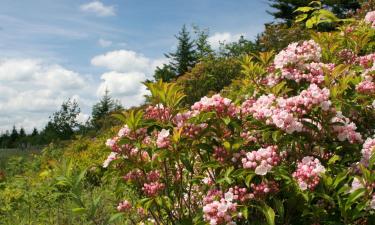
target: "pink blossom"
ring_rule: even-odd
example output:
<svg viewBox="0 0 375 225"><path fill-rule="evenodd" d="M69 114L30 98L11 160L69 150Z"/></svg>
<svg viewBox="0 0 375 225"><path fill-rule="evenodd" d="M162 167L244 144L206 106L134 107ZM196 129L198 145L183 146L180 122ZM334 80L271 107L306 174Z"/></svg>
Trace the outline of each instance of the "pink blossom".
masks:
<svg viewBox="0 0 375 225"><path fill-rule="evenodd" d="M158 133L157 142L156 140L157 147L161 148L165 148L169 146L170 142L169 138L170 132L169 130L163 129Z"/></svg>
<svg viewBox="0 0 375 225"><path fill-rule="evenodd" d="M269 172L270 172L273 167L279 164L280 160L280 157L277 152L278 147L276 146L269 146L265 148L260 148L259 150L246 153L246 157L242 158L242 160L243 168L254 169L256 174L264 176L265 175Z"/></svg>
<svg viewBox="0 0 375 225"><path fill-rule="evenodd" d="M250 186L252 190L252 192L250 192L249 197L250 199L257 198L262 198L271 193L275 193L279 191L278 185L276 182L272 181L263 181L259 184L251 184Z"/></svg>
<svg viewBox="0 0 375 225"><path fill-rule="evenodd" d="M370 159L375 152L375 138L367 138L363 145L363 146L361 151L362 155L361 163L365 165L366 167L368 164Z"/></svg>
<svg viewBox="0 0 375 225"><path fill-rule="evenodd" d="M219 116L229 116L233 117L236 116L238 110L236 106L232 103L230 99L221 97L218 93L210 98L209 98L205 96L200 101L195 103L191 108L196 113L194 114L201 112L206 112L215 111L218 115Z"/></svg>
<svg viewBox="0 0 375 225"><path fill-rule="evenodd" d="M343 116L341 112L337 112L336 116L330 120L333 123L341 123L344 125L333 125L332 127L333 131L337 134L337 137L339 141L343 141L347 140L351 143L359 143L363 142L361 134L355 131L357 128L357 126L347 118Z"/></svg>
<svg viewBox="0 0 375 225"><path fill-rule="evenodd" d="M128 126L129 125L125 125L124 127L120 129L118 133L118 137L125 137L129 135L131 131Z"/></svg>
<svg viewBox="0 0 375 225"><path fill-rule="evenodd" d="M356 89L359 93L364 94L375 94L375 83L373 81L365 80L361 82L356 86Z"/></svg>
<svg viewBox="0 0 375 225"><path fill-rule="evenodd" d="M138 180L143 177L143 173L138 169L134 169L129 172L124 176L123 175L123 179L127 182L137 181Z"/></svg>
<svg viewBox="0 0 375 225"><path fill-rule="evenodd" d="M171 111L169 108L163 106L165 105L162 104L158 104L154 106L152 105L148 106L145 111L145 118L150 119L152 119L160 121L165 122L170 120L172 116Z"/></svg>
<svg viewBox="0 0 375 225"><path fill-rule="evenodd" d="M372 12L368 12L366 15L364 20L366 20L364 21L372 25L372 28L375 28L375 11L370 11Z"/></svg>
<svg viewBox="0 0 375 225"><path fill-rule="evenodd" d="M288 65L302 62L311 61L319 61L321 56L321 49L319 45L315 42L312 40L308 40L310 41L305 41L301 43L292 43L287 46L287 48L279 52L280 53L275 56L274 62L275 66L276 69L280 69Z"/></svg>
<svg viewBox="0 0 375 225"><path fill-rule="evenodd" d="M203 207L204 220L210 223L210 225L220 225L233 224L234 222L232 218L232 214L236 213L237 208L237 204L233 202L234 198L234 194L232 192L228 191L224 196L226 197L219 199L221 200L213 200L212 202L206 203Z"/></svg>
<svg viewBox="0 0 375 225"><path fill-rule="evenodd" d="M230 156L226 150L222 147L220 147L214 146L214 151L213 155L216 160L222 163L224 163L228 158Z"/></svg>
<svg viewBox="0 0 375 225"><path fill-rule="evenodd" d="M320 174L325 173L325 169L321 164L319 160L315 158L310 156L305 156L301 161L297 163L297 169L293 174L293 176L297 181L301 190L306 190L308 189L313 190L318 184L320 180Z"/></svg>
<svg viewBox="0 0 375 225"><path fill-rule="evenodd" d="M157 181L155 182L145 183L142 188L142 190L146 196L152 197L156 196L159 192L163 190L165 186L164 184Z"/></svg>
<svg viewBox="0 0 375 225"><path fill-rule="evenodd" d="M130 202L126 200L125 200L121 202L120 202L117 207L117 210L120 212L125 212L130 210L132 206Z"/></svg>

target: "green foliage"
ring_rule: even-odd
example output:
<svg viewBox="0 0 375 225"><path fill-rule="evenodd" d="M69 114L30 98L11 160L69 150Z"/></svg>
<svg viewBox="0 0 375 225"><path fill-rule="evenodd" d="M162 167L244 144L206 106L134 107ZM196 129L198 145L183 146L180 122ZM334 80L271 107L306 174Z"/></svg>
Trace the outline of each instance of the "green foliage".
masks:
<svg viewBox="0 0 375 225"><path fill-rule="evenodd" d="M269 14L273 15L275 19L280 19L287 23L290 26L295 17L294 13L296 9L300 7L304 7L311 2L320 2L324 9L331 8L332 12L342 18L349 17L350 13L360 8L360 2L357 0L324 0L320 1L292 0L270 0L270 6L276 11L270 11Z"/></svg>
<svg viewBox="0 0 375 225"><path fill-rule="evenodd" d="M190 34L187 29L185 25L184 25L179 33L176 37L178 41L177 48L175 52L166 54L166 57L171 60L170 65L177 76L178 76L182 75L193 67L197 60L197 55L193 40L191 40Z"/></svg>
<svg viewBox="0 0 375 225"><path fill-rule="evenodd" d="M185 104L189 105L197 101L202 97L209 94L214 92L218 92L231 83L233 79L237 78L241 76L240 71L240 64L238 60L233 58L219 57L210 57L201 62L195 66L192 70L181 77L176 82L184 87L184 93L186 94L186 98L184 100Z"/></svg>
<svg viewBox="0 0 375 225"><path fill-rule="evenodd" d="M121 110L122 108L121 104L117 101L113 99L112 98L109 94L109 91L106 89L104 94L98 103L95 104L92 108L92 117L91 122L93 126L96 130L104 129L113 125L113 121L111 124L110 118L110 114L113 112Z"/></svg>

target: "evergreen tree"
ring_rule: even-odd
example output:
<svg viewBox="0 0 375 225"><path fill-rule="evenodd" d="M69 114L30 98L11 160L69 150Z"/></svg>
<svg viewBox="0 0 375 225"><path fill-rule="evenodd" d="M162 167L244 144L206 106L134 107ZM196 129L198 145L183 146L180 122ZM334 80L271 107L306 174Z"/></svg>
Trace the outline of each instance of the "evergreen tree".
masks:
<svg viewBox="0 0 375 225"><path fill-rule="evenodd" d="M300 0L270 0L270 5L275 11L268 11L269 14L273 15L275 19L281 19L290 26L296 15L294 12L298 7L306 6L312 1ZM323 7L327 8L337 15L338 17L343 18L347 17L348 13L352 12L360 8L360 4L358 0L321 0Z"/></svg>
<svg viewBox="0 0 375 225"><path fill-rule="evenodd" d="M37 128L34 127L33 132L32 130L31 136L34 137L38 135L39 133L37 129Z"/></svg>
<svg viewBox="0 0 375 225"><path fill-rule="evenodd" d="M106 117L112 112L120 110L123 108L119 102L112 99L112 98L109 94L109 92L106 88L105 93L98 103L95 104L92 109L92 125L97 129L101 128L103 124Z"/></svg>
<svg viewBox="0 0 375 225"><path fill-rule="evenodd" d="M171 59L171 63L170 64L173 69L173 70L177 76L183 75L183 74L191 69L195 64L197 60L196 56L196 52L194 44L194 41L191 40L190 34L187 29L185 25L184 24L181 30L178 35L174 36L176 37L178 41L178 45L176 51L173 53L166 54L167 58Z"/></svg>
<svg viewBox="0 0 375 225"><path fill-rule="evenodd" d="M193 27L194 31L194 32L197 36L196 40L195 41L196 47L196 51L197 59L201 59L208 56L213 53L213 48L212 50L211 46L208 41L209 34L209 30L207 29L201 30L199 27L195 26Z"/></svg>
<svg viewBox="0 0 375 225"><path fill-rule="evenodd" d="M26 137L26 133L23 127L22 126L19 133L19 137L22 138Z"/></svg>
<svg viewBox="0 0 375 225"><path fill-rule="evenodd" d="M16 144L18 140L19 136L18 132L14 124L11 132L10 137L10 138L9 142L8 147L12 148L16 147Z"/></svg>
<svg viewBox="0 0 375 225"><path fill-rule="evenodd" d="M175 79L176 75L171 65L163 64L164 65L160 68L161 67L157 67L154 74L154 78L156 81L161 79L164 82L170 82L174 77Z"/></svg>

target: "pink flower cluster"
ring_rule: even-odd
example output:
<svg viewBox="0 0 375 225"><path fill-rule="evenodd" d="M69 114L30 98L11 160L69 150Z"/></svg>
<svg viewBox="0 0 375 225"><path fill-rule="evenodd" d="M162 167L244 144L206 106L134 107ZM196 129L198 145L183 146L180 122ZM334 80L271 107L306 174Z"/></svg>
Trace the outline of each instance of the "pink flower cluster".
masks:
<svg viewBox="0 0 375 225"><path fill-rule="evenodd" d="M129 125L126 125L120 129L118 133L118 136L119 138L126 137L130 136L131 131L129 127L127 126Z"/></svg>
<svg viewBox="0 0 375 225"><path fill-rule="evenodd" d="M218 93L210 98L209 98L205 96L200 101L195 103L191 108L193 111L200 112L208 112L212 111L216 112L218 116L228 116L235 117L238 111L237 107L234 105L230 99L221 97Z"/></svg>
<svg viewBox="0 0 375 225"><path fill-rule="evenodd" d="M361 82L356 86L356 89L359 93L364 94L375 94L375 83L372 81L369 80L365 80Z"/></svg>
<svg viewBox="0 0 375 225"><path fill-rule="evenodd" d="M129 171L127 174L123 176L123 179L127 182L131 182L136 181L143 177L143 173L138 169L134 169L134 170Z"/></svg>
<svg viewBox="0 0 375 225"><path fill-rule="evenodd" d="M230 156L228 152L222 147L214 146L214 150L213 155L216 160L222 163L224 163L228 158Z"/></svg>
<svg viewBox="0 0 375 225"><path fill-rule="evenodd" d="M169 146L170 144L170 138L169 140L170 131L165 129L162 129L158 134L156 142L158 148L165 148Z"/></svg>
<svg viewBox="0 0 375 225"><path fill-rule="evenodd" d="M279 191L279 188L276 182L272 181L268 181L268 182L263 181L259 184L251 184L250 187L252 188L252 192L248 195L250 199L259 198L257 199L262 198L267 195L271 193L275 193Z"/></svg>
<svg viewBox="0 0 375 225"><path fill-rule="evenodd" d="M281 78L292 80L296 81L298 83L304 80L311 83L321 84L324 80L324 69L329 69L327 70L332 71L334 68L334 64L328 64L312 62L311 63L299 65L299 67L289 67L281 69Z"/></svg>
<svg viewBox="0 0 375 225"><path fill-rule="evenodd" d="M237 208L237 204L233 202L234 198L234 194L232 192L228 191L220 200L213 200L212 202L206 203L203 207L204 219L211 225L234 225L237 224L233 221L232 214L236 213Z"/></svg>
<svg viewBox="0 0 375 225"><path fill-rule="evenodd" d="M121 212L125 212L130 210L132 206L130 202L126 200L125 200L121 202L120 202L117 207L117 211Z"/></svg>
<svg viewBox="0 0 375 225"><path fill-rule="evenodd" d="M362 138L361 134L355 131L357 128L357 126L347 118L343 116L341 112L337 112L336 116L331 119L332 124L333 123L341 123L344 125L333 125L332 127L333 131L337 134L337 137L339 141L343 141L347 140L351 143L359 143L363 141Z"/></svg>
<svg viewBox="0 0 375 225"><path fill-rule="evenodd" d="M361 149L362 156L361 163L365 165L366 166L368 165L369 161L373 154L375 154L375 138L367 138L363 145L362 150Z"/></svg>
<svg viewBox="0 0 375 225"><path fill-rule="evenodd" d="M172 116L171 111L169 108L164 107L164 105L163 104L159 104L154 106L152 105L148 106L145 111L145 118L148 119L152 119L157 120L163 122L169 121L170 120Z"/></svg>
<svg viewBox="0 0 375 225"><path fill-rule="evenodd" d="M321 49L319 45L312 40L308 40L310 41L305 41L301 43L292 43L287 46L287 48L281 51L276 55L274 60L275 68L277 69L281 69L292 64L299 64L304 63L308 61L319 61L321 56Z"/></svg>
<svg viewBox="0 0 375 225"><path fill-rule="evenodd" d="M242 114L251 114L255 119L262 120L266 120L266 124L272 124L288 133L298 132L302 131L303 125L298 118L308 113L314 107L318 106L325 110L329 110L331 103L329 100L329 90L326 88L321 89L315 84L310 84L309 88L302 91L299 95L288 98L277 98L272 94L260 96L254 103L253 99L246 100L242 105Z"/></svg>
<svg viewBox="0 0 375 225"><path fill-rule="evenodd" d="M300 115L305 115L309 111L315 106L321 106L322 109L326 111L328 110L331 104L329 100L329 93L330 95L329 89L325 88L321 89L315 84L310 84L309 89L304 90L298 95L293 97L287 98L278 98L277 101L279 107L288 111L289 112L294 112Z"/></svg>
<svg viewBox="0 0 375 225"><path fill-rule="evenodd" d="M194 112L190 111L188 111L184 113L178 113L173 119L173 121L177 127L182 129L182 135L192 138L193 138L197 135L204 129L208 126L207 125L206 123L198 124L189 123L188 120L194 116Z"/></svg>
<svg viewBox="0 0 375 225"><path fill-rule="evenodd" d="M164 184L157 181L156 182L144 183L142 190L146 196L153 197L155 196L161 191L165 188L165 186Z"/></svg>
<svg viewBox="0 0 375 225"><path fill-rule="evenodd" d="M278 153L277 154L278 147L274 145L275 146L269 146L265 148L260 148L259 150L246 153L246 157L242 158L243 169L244 168L255 169L255 173L259 175L265 175L269 172L270 172L273 167L279 164L280 160L280 157Z"/></svg>
<svg viewBox="0 0 375 225"><path fill-rule="evenodd" d="M305 156L301 161L297 163L297 169L293 174L293 176L297 181L301 190L306 190L308 189L313 190L318 184L320 180L320 175L321 173L325 173L325 168L321 164L319 160L315 158L310 156Z"/></svg>
<svg viewBox="0 0 375 225"><path fill-rule="evenodd" d="M371 53L373 54L369 54L364 56L357 57L359 58L357 59L359 64L366 69L368 69L372 67L374 63L375 59L375 53Z"/></svg>
<svg viewBox="0 0 375 225"><path fill-rule="evenodd" d="M352 51L349 49L345 49L341 50L338 54L339 56L345 64L352 64L356 62L357 58L356 54Z"/></svg>
<svg viewBox="0 0 375 225"><path fill-rule="evenodd" d="M375 11L370 11L372 12L368 12L365 17L365 22L366 22L372 25L372 28L375 28Z"/></svg>

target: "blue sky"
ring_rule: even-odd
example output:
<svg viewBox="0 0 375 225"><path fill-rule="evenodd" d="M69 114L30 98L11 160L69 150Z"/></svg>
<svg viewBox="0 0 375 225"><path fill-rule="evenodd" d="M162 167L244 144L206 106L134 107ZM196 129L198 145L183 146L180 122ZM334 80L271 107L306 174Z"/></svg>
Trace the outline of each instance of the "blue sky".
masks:
<svg viewBox="0 0 375 225"><path fill-rule="evenodd" d="M85 0L0 0L0 92L4 94L0 98L0 131L10 128L13 124L24 127L28 130L35 126L41 128L48 119L48 115L57 110L64 99L75 98L81 104L83 120L91 113L91 108L106 87L127 106L136 105L142 102L142 95L146 92L139 82L151 76L153 68L165 62L162 54L172 50L176 44L174 36L180 29L183 24L190 25L195 24L202 28L210 28L210 40L215 47L219 41L231 42L243 35L252 40L264 28L263 23L273 20L266 12L268 4L266 0L239 0L235 1L223 0L161 0L157 1L145 0L103 0L99 1Z"/></svg>

